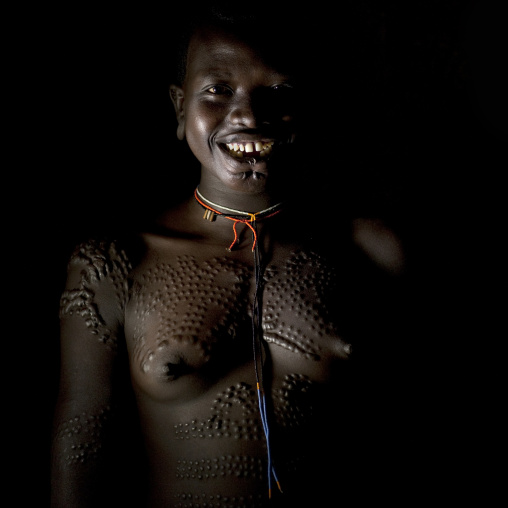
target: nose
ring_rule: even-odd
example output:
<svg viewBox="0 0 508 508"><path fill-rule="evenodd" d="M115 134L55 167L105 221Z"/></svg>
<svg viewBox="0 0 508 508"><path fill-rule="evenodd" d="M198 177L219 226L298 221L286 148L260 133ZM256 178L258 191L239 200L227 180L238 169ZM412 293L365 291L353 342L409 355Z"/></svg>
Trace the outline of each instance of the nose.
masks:
<svg viewBox="0 0 508 508"><path fill-rule="evenodd" d="M251 97L238 97L232 105L230 110L229 117L230 122L234 125L242 126L248 128L255 128L257 123L257 118L253 106L253 102Z"/></svg>

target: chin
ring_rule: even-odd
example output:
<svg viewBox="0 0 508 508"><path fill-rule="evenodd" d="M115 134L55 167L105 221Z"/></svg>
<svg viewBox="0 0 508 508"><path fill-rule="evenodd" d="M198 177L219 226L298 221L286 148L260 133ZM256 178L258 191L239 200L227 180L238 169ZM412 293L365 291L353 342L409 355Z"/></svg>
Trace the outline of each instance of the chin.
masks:
<svg viewBox="0 0 508 508"><path fill-rule="evenodd" d="M256 152L252 154L248 153L242 155L234 154L222 147L215 154L213 161L209 161L210 165L203 165L204 170L215 175L229 188L233 191L254 194L264 194L273 192L280 187L280 183L290 176L287 171L287 163L290 159L287 152L281 152L280 154L268 153L261 154Z"/></svg>
<svg viewBox="0 0 508 508"><path fill-rule="evenodd" d="M218 170L226 174L227 181L237 189L243 189L253 191L262 192L268 187L271 180L273 171L269 169L269 159L260 159L245 157L241 159L237 159L227 155L221 159L224 161Z"/></svg>
<svg viewBox="0 0 508 508"><path fill-rule="evenodd" d="M271 178L264 172L258 171L255 169L246 169L243 171L233 173L235 174L230 174L229 183L232 188L239 191L253 193L263 193L269 190Z"/></svg>

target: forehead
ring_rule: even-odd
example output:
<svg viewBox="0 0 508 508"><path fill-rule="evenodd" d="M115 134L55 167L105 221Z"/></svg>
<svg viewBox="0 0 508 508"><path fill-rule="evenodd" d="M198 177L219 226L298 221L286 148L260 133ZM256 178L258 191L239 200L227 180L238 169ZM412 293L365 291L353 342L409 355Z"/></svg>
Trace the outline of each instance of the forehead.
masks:
<svg viewBox="0 0 508 508"><path fill-rule="evenodd" d="M228 70L240 69L247 70L256 67L262 68L268 72L283 74L290 74L291 68L280 54L279 45L275 44L276 41L269 42L251 35L244 35L217 28L199 28L190 39L187 57L187 70L188 74L206 73L215 69Z"/></svg>

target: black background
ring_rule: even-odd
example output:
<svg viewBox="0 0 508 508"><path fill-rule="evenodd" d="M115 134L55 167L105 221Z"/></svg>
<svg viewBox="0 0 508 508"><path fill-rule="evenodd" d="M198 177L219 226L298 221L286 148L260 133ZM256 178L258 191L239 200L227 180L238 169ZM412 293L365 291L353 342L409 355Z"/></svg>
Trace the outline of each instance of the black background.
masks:
<svg viewBox="0 0 508 508"><path fill-rule="evenodd" d="M310 158L310 172L318 184L310 187L312 203L336 203L338 194L342 213L383 217L396 229L407 249L414 302L420 320L410 341L430 381L427 408L442 425L435 460L440 462L439 453L471 460L474 446L466 437L468 454L461 447L464 423L487 408L479 378L493 357L499 334L491 329L498 307L488 285L499 278L495 253L499 248L502 162L506 131L503 125L501 36L500 15L488 2L436 1L347 2L332 12L317 3L306 7L301 36L309 40L301 62L308 69L306 135L321 146L320 153ZM13 113L8 139L11 161L4 161L4 244L5 299L10 303L5 317L6 369L4 420L12 426L13 454L8 466L21 501L35 500L33 506L47 506L49 486L49 450L51 419L58 380L58 299L64 283L66 261L76 241L91 233L120 227L190 192L197 178L197 168L176 138L176 124L168 94L172 48L172 27L178 23L179 10L144 7L93 9L84 4L80 7L12 14L14 33L10 41L13 93L4 98ZM326 227L333 223L335 207L325 205ZM452 481L453 488L467 493L469 486ZM460 407L469 416L452 416ZM470 469L474 474L479 464L473 460Z"/></svg>

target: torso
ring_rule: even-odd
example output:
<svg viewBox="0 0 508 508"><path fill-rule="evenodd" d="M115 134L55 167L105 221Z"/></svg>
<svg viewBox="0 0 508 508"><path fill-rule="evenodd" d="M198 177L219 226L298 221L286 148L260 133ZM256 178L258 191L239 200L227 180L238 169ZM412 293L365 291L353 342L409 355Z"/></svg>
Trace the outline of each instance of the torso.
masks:
<svg viewBox="0 0 508 508"><path fill-rule="evenodd" d="M252 315L255 289L254 258L249 245L228 253L223 243L207 243L172 235L148 233L141 236L141 247L134 256L127 255L132 266L128 282L129 291L125 311L125 335L132 383L149 462L150 507L260 507L266 505L268 488L266 435L263 431L256 387L259 380L265 391L270 432L271 455L284 495L279 495L273 482L271 506L296 506L308 497L309 502L338 488L333 478L347 470L355 440L350 435L354 424L351 418L351 363L369 328L360 318L370 318L368 278L354 248L347 238L325 254L303 244L274 243L269 246L261 293L261 323L265 361L264 369L255 370ZM332 468L329 458L336 456ZM348 488L345 481L340 488Z"/></svg>
<svg viewBox="0 0 508 508"><path fill-rule="evenodd" d="M196 247L196 241L147 234L143 236L144 253L131 272L129 297L125 312L125 332L132 381L148 452L150 483L156 493L148 506L251 507L265 505L268 491L266 439L260 417L254 357L252 316L255 286L253 257L249 248L227 253L223 246ZM301 246L278 244L272 246L270 259L264 272L261 305L263 343L266 350L265 368L259 374L266 389L272 457L284 494L280 497L272 484L274 499L291 506L306 495L315 499L315 486L302 484L318 482L330 472L328 462L323 462L323 446L348 448L344 436L350 431L349 416L350 389L348 376L357 326L355 268L348 262L350 252L337 252L336 258L327 257Z"/></svg>
<svg viewBox="0 0 508 508"><path fill-rule="evenodd" d="M78 375L89 389L82 407L91 433L70 440L71 446L90 446L86 439L104 448L104 483L117 497L125 493L130 503L141 508L211 508L328 506L331 496L344 506L364 492L363 484L373 487L387 479L386 458L392 452L394 431L400 428L386 381L394 367L392 351L400 344L394 324L405 310L398 303L399 285L357 244L353 224L321 221L319 230L312 215L306 228L296 213L282 213L259 225L257 240L261 262L256 264L249 229L243 224L238 247L228 252L232 236L231 221L203 222L201 209L192 201L171 211L142 234L122 234L113 239L92 239L78 246L70 259L67 289L63 294L61 312L69 349L82 367ZM284 493L278 493L274 477L267 475L270 458ZM272 480L273 499L268 500L268 478ZM367 244L379 245L371 235Z"/></svg>

